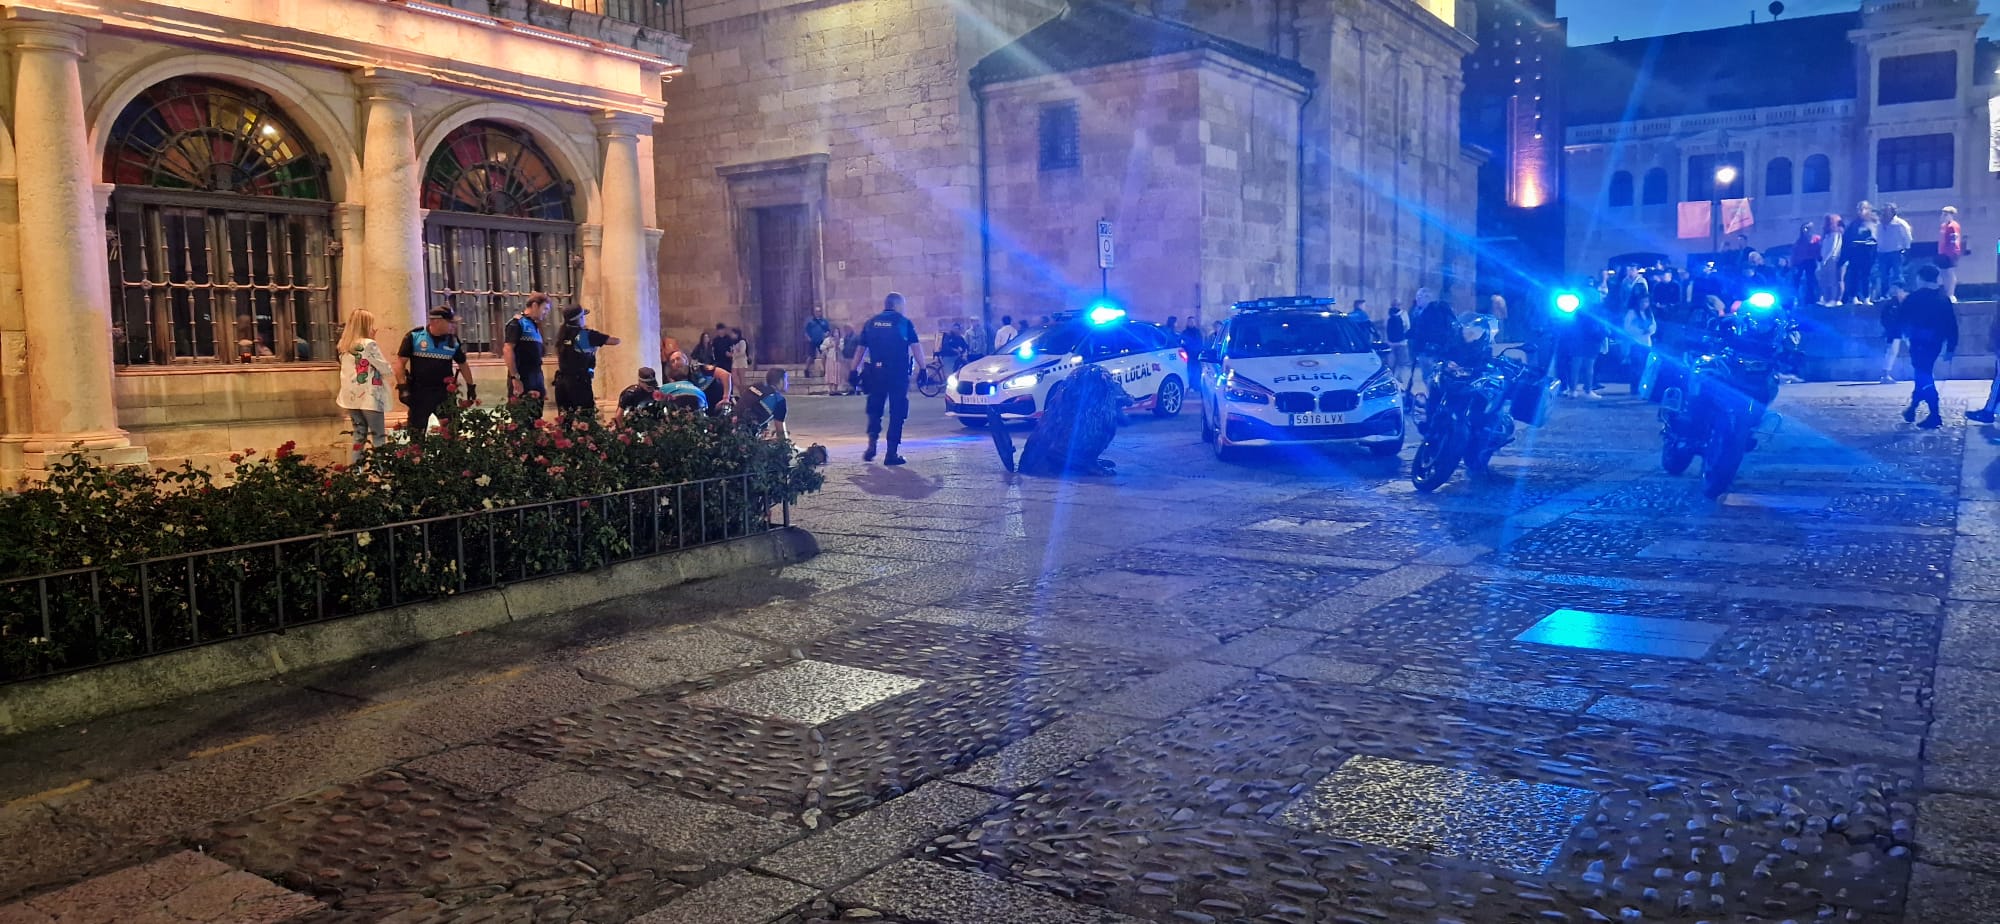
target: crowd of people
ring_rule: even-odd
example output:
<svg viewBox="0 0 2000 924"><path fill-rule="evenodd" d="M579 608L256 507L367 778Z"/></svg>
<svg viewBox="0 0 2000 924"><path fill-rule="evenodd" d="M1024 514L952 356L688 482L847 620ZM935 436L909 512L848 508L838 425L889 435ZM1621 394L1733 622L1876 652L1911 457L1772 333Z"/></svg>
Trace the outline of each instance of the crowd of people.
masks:
<svg viewBox="0 0 2000 924"><path fill-rule="evenodd" d="M370 311L351 312L336 348L340 365L336 404L348 413L353 434L352 459L358 461L369 448L385 445L392 394L406 412L404 428L409 439L420 439L435 425L439 410L455 399L477 402L478 393L452 307L440 306L429 309L425 325L404 333L391 357L377 339L379 322ZM747 342L739 330L718 323L714 331L704 331L694 349L684 352L675 337L661 338L666 378L650 367L638 370L637 381L623 388L617 403L621 414L662 413L675 409L715 413L724 407L773 436L785 436L787 376L783 369L769 369L761 381L745 387L738 402L735 374L749 369ZM563 307L553 337L547 333L553 302L546 294L534 293L503 326L501 357L507 377L507 402L518 403L529 417L542 417L547 397L554 399L559 417L595 411L597 357L602 348L621 346L621 338L588 326L588 310L576 305ZM545 379L545 361L552 340L556 363L553 380Z"/></svg>

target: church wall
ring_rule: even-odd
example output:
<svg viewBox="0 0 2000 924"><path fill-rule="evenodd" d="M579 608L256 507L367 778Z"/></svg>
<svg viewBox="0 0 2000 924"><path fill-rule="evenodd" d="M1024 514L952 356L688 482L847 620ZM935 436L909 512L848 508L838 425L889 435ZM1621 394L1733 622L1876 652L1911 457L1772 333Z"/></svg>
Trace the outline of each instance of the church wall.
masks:
<svg viewBox="0 0 2000 924"><path fill-rule="evenodd" d="M692 2L688 13L693 51L687 71L667 86L668 114L656 137L656 179L664 231L660 258L661 301L667 329L686 338L718 321L743 325L754 345L759 336L803 336L795 331L760 332L752 265L745 265L744 182L755 182L757 165L810 156L824 157L823 180L810 180L781 195L815 202L820 211L818 274L820 302L835 323L857 324L878 309L886 292L899 291L909 297L908 311L928 338L951 320L979 317L977 161L967 69L983 56L1055 12L1041 2L946 3L941 0L854 0L815 6ZM736 194L716 168L744 168Z"/></svg>
<svg viewBox="0 0 2000 924"><path fill-rule="evenodd" d="M1289 83L1280 84L1222 61L1203 69L1201 106L1205 157L1202 204L1203 269L1196 314L1206 323L1224 317L1229 304L1251 298L1298 294L1297 252L1298 116L1304 90Z"/></svg>
<svg viewBox="0 0 2000 924"><path fill-rule="evenodd" d="M1036 316L1083 308L1100 293L1095 227L1100 217L1114 222L1116 243L1115 265L1109 275L1110 294L1138 318L1155 321L1189 313L1204 265L1189 256L1203 253L1202 195L1208 158L1207 127L1201 123L1203 76L1191 55L1173 55L987 88L989 187L993 243L993 315ZM1068 101L1078 103L1080 167L1043 171L1037 157L1041 106Z"/></svg>

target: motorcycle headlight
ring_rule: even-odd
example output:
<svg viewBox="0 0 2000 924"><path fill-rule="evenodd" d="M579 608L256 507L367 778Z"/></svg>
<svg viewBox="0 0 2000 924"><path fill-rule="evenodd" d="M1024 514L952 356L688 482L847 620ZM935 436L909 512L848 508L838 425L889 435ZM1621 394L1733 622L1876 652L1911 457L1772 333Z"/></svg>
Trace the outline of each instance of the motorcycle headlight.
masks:
<svg viewBox="0 0 2000 924"><path fill-rule="evenodd" d="M1276 395L1268 388L1247 378L1237 375L1232 371L1224 376L1224 395L1227 400L1241 403L1272 404Z"/></svg>
<svg viewBox="0 0 2000 924"><path fill-rule="evenodd" d="M1029 373L1006 380L1001 387L1006 390L1014 390L1030 388L1039 382L1041 375L1037 373Z"/></svg>
<svg viewBox="0 0 2000 924"><path fill-rule="evenodd" d="M1397 394L1399 388L1398 384L1387 368L1382 368L1365 383L1360 390L1362 400L1373 400L1391 397Z"/></svg>

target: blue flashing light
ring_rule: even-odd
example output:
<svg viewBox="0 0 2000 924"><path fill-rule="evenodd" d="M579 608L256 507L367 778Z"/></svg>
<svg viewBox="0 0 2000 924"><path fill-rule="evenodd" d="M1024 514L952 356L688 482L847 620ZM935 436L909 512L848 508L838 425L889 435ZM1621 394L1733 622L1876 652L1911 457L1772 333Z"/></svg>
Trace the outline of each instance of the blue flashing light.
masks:
<svg viewBox="0 0 2000 924"><path fill-rule="evenodd" d="M1555 306L1564 313L1575 313L1581 309L1581 298L1574 292L1562 292L1555 297Z"/></svg>
<svg viewBox="0 0 2000 924"><path fill-rule="evenodd" d="M1774 293L1767 291L1758 291L1749 294L1745 303L1754 310L1761 311L1769 311L1777 306L1778 300Z"/></svg>
<svg viewBox="0 0 2000 924"><path fill-rule="evenodd" d="M1090 323L1095 326L1103 326L1124 319L1127 314L1125 310L1107 302L1098 302L1089 309L1087 316Z"/></svg>
<svg viewBox="0 0 2000 924"><path fill-rule="evenodd" d="M1020 360L1029 360L1033 358L1034 354L1034 350L1032 345L1022 347L1014 353Z"/></svg>

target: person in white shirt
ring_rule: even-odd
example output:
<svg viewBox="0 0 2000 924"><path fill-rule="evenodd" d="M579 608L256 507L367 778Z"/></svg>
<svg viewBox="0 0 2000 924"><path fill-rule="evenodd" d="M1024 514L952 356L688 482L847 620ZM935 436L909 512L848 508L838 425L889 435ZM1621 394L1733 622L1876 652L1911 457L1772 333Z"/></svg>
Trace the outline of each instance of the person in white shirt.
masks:
<svg viewBox="0 0 2000 924"><path fill-rule="evenodd" d="M1001 319L1001 326L994 331L993 342L993 349L997 352L1005 349L1008 343L1018 337L1018 332L1010 315L1003 315Z"/></svg>
<svg viewBox="0 0 2000 924"><path fill-rule="evenodd" d="M1878 278L1876 290L1886 296L1891 286L1906 284L1907 255L1913 244L1914 238L1913 230L1907 221L1898 215L1898 206L1894 203L1888 203L1883 207L1878 235L1878 251L1875 265Z"/></svg>

